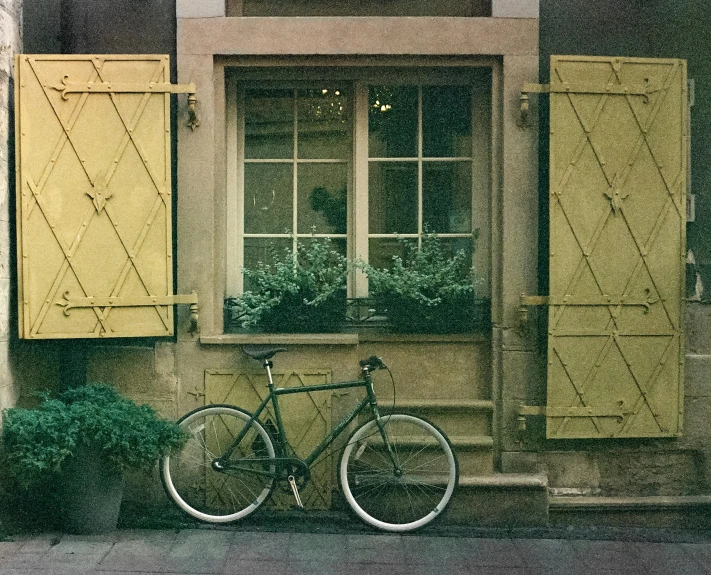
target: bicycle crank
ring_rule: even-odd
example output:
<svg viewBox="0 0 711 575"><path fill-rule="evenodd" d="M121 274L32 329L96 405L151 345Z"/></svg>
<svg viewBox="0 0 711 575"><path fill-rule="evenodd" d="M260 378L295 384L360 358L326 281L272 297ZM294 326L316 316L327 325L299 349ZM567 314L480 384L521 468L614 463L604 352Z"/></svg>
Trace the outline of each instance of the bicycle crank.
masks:
<svg viewBox="0 0 711 575"><path fill-rule="evenodd" d="M295 479L293 475L289 475L288 480L289 484L291 488L296 501L298 507L303 510L304 508Z"/></svg>

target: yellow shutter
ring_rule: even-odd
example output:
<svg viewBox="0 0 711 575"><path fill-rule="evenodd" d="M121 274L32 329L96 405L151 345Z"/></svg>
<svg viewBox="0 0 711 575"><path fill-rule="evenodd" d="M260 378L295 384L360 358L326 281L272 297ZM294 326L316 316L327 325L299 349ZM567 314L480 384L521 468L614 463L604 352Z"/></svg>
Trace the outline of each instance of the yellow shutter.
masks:
<svg viewBox="0 0 711 575"><path fill-rule="evenodd" d="M190 301L173 295L171 203L170 100L171 87L168 56L17 55L16 60L16 137L19 331L22 339L165 336L174 334L172 304Z"/></svg>
<svg viewBox="0 0 711 575"><path fill-rule="evenodd" d="M686 94L686 63L681 60L555 56L551 57L550 114L550 275L547 404L547 437L552 438L658 437L680 435L683 407L685 218L687 101Z"/></svg>

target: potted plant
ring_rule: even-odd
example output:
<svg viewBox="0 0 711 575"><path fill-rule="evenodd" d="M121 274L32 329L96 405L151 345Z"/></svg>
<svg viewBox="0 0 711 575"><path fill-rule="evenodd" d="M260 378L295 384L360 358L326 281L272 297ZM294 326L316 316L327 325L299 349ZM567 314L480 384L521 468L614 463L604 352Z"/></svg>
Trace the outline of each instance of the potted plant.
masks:
<svg viewBox="0 0 711 575"><path fill-rule="evenodd" d="M159 458L180 448L187 439L186 433L175 424L159 417L150 406L137 404L122 396L110 385L92 384L63 391L55 400L44 394L37 408L11 408L3 412L2 440L7 471L26 487L41 483L49 477L58 483L63 530L76 533L98 533L116 528L123 489L123 470L130 468L150 468Z"/></svg>
<svg viewBox="0 0 711 575"><path fill-rule="evenodd" d="M399 238L404 256L393 256L390 269L380 269L367 264L359 264L368 276L370 295L374 298L377 309L384 312L392 328L398 332L423 333L445 333L474 331L481 316L480 303L476 301L475 285L476 281L470 255L463 250L450 255L437 234L426 234L422 240L420 248L410 240Z"/></svg>
<svg viewBox="0 0 711 575"><path fill-rule="evenodd" d="M298 242L296 253L289 249L280 254L272 250L274 263L259 262L255 268L244 268L245 278L252 283L254 289L246 291L238 298L226 298L227 323L238 323L244 328L258 329L267 332L298 333L339 331L345 318L346 303L347 259L332 247L331 240L327 238L312 238L306 243Z"/></svg>

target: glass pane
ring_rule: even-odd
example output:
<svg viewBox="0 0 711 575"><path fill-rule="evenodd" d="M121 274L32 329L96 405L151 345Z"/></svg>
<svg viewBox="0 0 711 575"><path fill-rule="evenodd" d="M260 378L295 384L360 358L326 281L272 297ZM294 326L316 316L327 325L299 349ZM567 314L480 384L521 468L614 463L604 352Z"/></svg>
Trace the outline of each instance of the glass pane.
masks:
<svg viewBox="0 0 711 575"><path fill-rule="evenodd" d="M418 233L418 169L416 163L387 162L370 162L369 167L369 233Z"/></svg>
<svg viewBox="0 0 711 575"><path fill-rule="evenodd" d="M328 238L329 243L332 250L345 257L347 256L347 242L345 238ZM300 237L298 241L302 246L308 247L314 238L306 237ZM318 241L324 241L324 238L315 238Z"/></svg>
<svg viewBox="0 0 711 575"><path fill-rule="evenodd" d="M298 90L298 112L298 157L310 159L346 159L350 152L350 114L348 98L345 90L331 87L311 90Z"/></svg>
<svg viewBox="0 0 711 575"><path fill-rule="evenodd" d="M292 240L287 238L244 238L244 269L255 269L260 261L266 264L272 264L276 261L283 261L285 256L285 252L292 250ZM245 276L244 281L244 291L254 290L256 287L249 278Z"/></svg>
<svg viewBox="0 0 711 575"><path fill-rule="evenodd" d="M423 222L425 230L437 233L470 233L472 228L472 188L471 161L465 162L426 162L423 166Z"/></svg>
<svg viewBox="0 0 711 575"><path fill-rule="evenodd" d="M374 267L379 268L391 268L393 257L398 256L402 258L405 256L405 242L411 242L411 245L416 245L417 240L413 238L412 240L405 240L394 238L371 238L369 241L369 246L368 263Z"/></svg>
<svg viewBox="0 0 711 575"><path fill-rule="evenodd" d="M319 233L345 234L347 227L347 164L310 164L299 164L297 173L298 179L298 199L297 232L301 234L314 232Z"/></svg>
<svg viewBox="0 0 711 575"><path fill-rule="evenodd" d="M245 233L288 233L292 231L293 164L244 164L244 213Z"/></svg>
<svg viewBox="0 0 711 575"><path fill-rule="evenodd" d="M418 120L418 91L416 87L372 86L369 90L369 156L373 158L382 157L417 157Z"/></svg>
<svg viewBox="0 0 711 575"><path fill-rule="evenodd" d="M266 89L264 90L248 89L245 93L245 158L269 159L278 158L293 158L294 106L294 98L293 91L287 90Z"/></svg>
<svg viewBox="0 0 711 575"><path fill-rule="evenodd" d="M422 98L423 157L471 157L471 149L472 145L471 86L447 86L445 87L423 87Z"/></svg>
<svg viewBox="0 0 711 575"><path fill-rule="evenodd" d="M467 237L465 238L440 238L445 253L451 257L462 250L467 256L467 261L471 262L475 246L472 237Z"/></svg>

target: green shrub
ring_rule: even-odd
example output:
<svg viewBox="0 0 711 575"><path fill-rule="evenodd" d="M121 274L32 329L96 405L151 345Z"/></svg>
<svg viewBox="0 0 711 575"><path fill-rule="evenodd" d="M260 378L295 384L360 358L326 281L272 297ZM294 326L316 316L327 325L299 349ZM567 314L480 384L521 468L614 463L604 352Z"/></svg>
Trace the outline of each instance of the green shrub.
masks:
<svg viewBox="0 0 711 575"><path fill-rule="evenodd" d="M243 328L258 328L268 332L323 332L339 330L345 316L347 271L348 267L346 258L332 247L330 238L312 238L307 243L299 242L297 252L287 249L281 254L275 249L270 250L274 263L259 262L255 268L244 270L245 278L255 287L238 298L227 298L226 306L230 321L240 323Z"/></svg>
<svg viewBox="0 0 711 575"><path fill-rule="evenodd" d="M399 239L404 256L393 256L391 269L382 269L366 264L359 264L368 276L370 294L376 301L376 308L384 311L392 327L397 331L441 333L471 331L476 327L475 272L471 264L471 257L463 249L451 255L437 234L425 234L419 250L414 242L403 238Z"/></svg>
<svg viewBox="0 0 711 575"><path fill-rule="evenodd" d="M100 450L107 460L122 469L151 467L160 457L178 450L187 440L187 434L175 424L159 417L150 406L137 404L121 396L111 385L93 384L68 390L53 399L45 395L37 409L13 408L4 411L2 439L7 470L23 483L28 484L49 474L59 472L67 459L83 446Z"/></svg>

